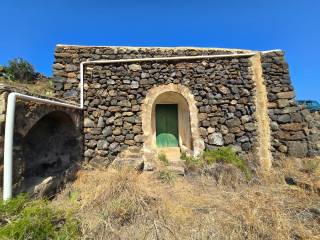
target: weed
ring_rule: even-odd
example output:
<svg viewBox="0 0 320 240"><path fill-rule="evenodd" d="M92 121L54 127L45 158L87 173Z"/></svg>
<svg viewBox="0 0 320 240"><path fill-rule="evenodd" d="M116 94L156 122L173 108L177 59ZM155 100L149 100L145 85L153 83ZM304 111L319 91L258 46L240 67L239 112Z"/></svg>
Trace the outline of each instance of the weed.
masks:
<svg viewBox="0 0 320 240"><path fill-rule="evenodd" d="M162 152L161 151L158 155L158 159L166 166L170 165L169 164L169 160L167 158L166 154Z"/></svg>
<svg viewBox="0 0 320 240"><path fill-rule="evenodd" d="M71 191L69 194L69 198L72 203L78 202L77 201L79 197L79 196L78 192L74 191Z"/></svg>
<svg viewBox="0 0 320 240"><path fill-rule="evenodd" d="M303 162L303 171L305 171L307 173L317 173L319 170L320 164L320 160L318 159L309 159Z"/></svg>
<svg viewBox="0 0 320 240"><path fill-rule="evenodd" d="M163 170L159 172L159 179L163 182L167 183L171 183L175 180L175 176L173 172L169 170Z"/></svg>
<svg viewBox="0 0 320 240"><path fill-rule="evenodd" d="M205 163L203 158L202 155L197 156L197 157L192 156L188 156L185 152L183 154L182 152L180 159L184 161L185 161L186 168L193 171L199 168L201 168L203 167Z"/></svg>

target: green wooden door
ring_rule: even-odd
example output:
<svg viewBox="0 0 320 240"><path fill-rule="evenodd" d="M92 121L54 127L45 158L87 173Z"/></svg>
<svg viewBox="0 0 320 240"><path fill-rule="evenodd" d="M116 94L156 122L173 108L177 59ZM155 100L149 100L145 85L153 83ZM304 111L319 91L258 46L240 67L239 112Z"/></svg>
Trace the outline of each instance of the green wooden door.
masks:
<svg viewBox="0 0 320 240"><path fill-rule="evenodd" d="M156 143L158 147L176 147L179 145L178 128L178 108L177 104L157 104L156 107Z"/></svg>

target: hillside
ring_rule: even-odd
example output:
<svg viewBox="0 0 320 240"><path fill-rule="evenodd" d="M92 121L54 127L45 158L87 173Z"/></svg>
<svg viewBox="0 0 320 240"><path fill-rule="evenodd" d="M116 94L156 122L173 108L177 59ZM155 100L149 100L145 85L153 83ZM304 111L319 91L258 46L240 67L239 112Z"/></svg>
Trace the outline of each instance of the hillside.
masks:
<svg viewBox="0 0 320 240"><path fill-rule="evenodd" d="M31 200L22 196L0 204L0 239L140 239L253 239L320 239L320 199L319 158L309 159L285 159L268 173L254 173L249 178L233 163L215 163L209 166L191 168L185 161L186 175L182 176L167 162L160 160L152 171L139 171L132 168L116 166L100 167L85 164L78 173L75 181L67 184L66 188L48 201L42 200Z"/></svg>
<svg viewBox="0 0 320 240"><path fill-rule="evenodd" d="M41 95L48 96L54 96L54 90L51 81L47 78L42 79L34 82L35 83L29 84L31 83L24 83L17 81L13 81L0 77L0 84L4 84L5 85L14 87L19 89L26 90L29 92Z"/></svg>

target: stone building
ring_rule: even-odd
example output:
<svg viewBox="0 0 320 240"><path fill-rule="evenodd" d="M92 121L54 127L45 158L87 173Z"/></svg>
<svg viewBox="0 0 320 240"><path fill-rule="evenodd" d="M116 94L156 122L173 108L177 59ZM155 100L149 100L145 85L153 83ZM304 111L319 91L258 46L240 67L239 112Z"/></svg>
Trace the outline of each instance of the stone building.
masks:
<svg viewBox="0 0 320 240"><path fill-rule="evenodd" d="M221 146L230 146L244 156L250 156L258 167L268 169L283 157L288 155L300 157L319 155L319 146L318 123L307 110L296 105L294 90L291 83L287 64L282 50L257 51L234 49L194 48L122 47L57 45L53 66L55 101L67 101L76 105L80 109L75 109L19 100L16 110L13 154L15 183L19 186L28 178L32 180L33 172L46 172L43 177L51 176L50 169L55 169L54 174L61 176L59 181L70 178L77 164L82 161L107 165L113 162L125 161L144 168L155 159L159 152L165 152L171 160L178 159L182 152L196 155L207 149L211 149ZM0 144L3 149L5 119L8 93L16 90L1 88ZM34 159L30 169L29 160ZM4 151L0 151L2 159Z"/></svg>
<svg viewBox="0 0 320 240"><path fill-rule="evenodd" d="M153 158L158 151L179 153L185 151L196 155L205 149L210 149L220 146L231 146L238 151L246 154L250 153L256 156L257 162L267 168L271 166L273 159L277 159L282 155L289 154L302 157L311 154L317 154L315 143L318 136L308 117L308 112L296 106L294 90L291 84L287 63L281 50L260 52L247 50L204 48L167 48L103 47L71 46L57 45L53 69L57 96L76 101L82 98L79 83L83 79L84 149L84 157L87 162L92 160L109 162L120 156L124 159L130 148L140 153L145 162Z"/></svg>

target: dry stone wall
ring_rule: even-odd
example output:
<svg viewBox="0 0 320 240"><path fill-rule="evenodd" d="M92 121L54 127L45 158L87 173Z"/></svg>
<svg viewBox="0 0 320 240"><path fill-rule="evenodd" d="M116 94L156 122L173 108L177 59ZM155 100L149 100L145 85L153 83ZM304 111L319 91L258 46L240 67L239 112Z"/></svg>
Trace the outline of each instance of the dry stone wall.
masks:
<svg viewBox="0 0 320 240"><path fill-rule="evenodd" d="M55 57L53 66L54 84L57 97L62 97L68 100L79 101L79 91L78 86L80 79L80 63L85 61L94 60L106 60L142 58L166 57L185 56L212 55L238 53L245 53L250 52L245 50L231 50L225 49L203 48L161 48L157 47L153 48L143 47L97 47L89 46L91 47L79 46L62 46L58 45L55 50Z"/></svg>
<svg viewBox="0 0 320 240"><path fill-rule="evenodd" d="M316 120L311 116L309 111L297 105L295 99L295 93L289 75L288 65L284 57L284 53L281 51L274 51L272 52L267 52L262 54L262 60L263 78L265 79L268 95L269 106L268 106L271 123L272 151L273 155L277 160L280 156L287 155L299 157L304 157L310 155L318 155L319 151L317 144L319 137Z"/></svg>
<svg viewBox="0 0 320 240"><path fill-rule="evenodd" d="M198 110L199 125L201 136L205 143L206 149L228 145L232 146L241 152L253 152L257 136L256 129L254 98L254 84L252 80L251 62L248 57L236 57L206 60L190 60L129 63L121 63L86 65L84 78L85 82L84 122L85 148L84 156L87 161L94 159L104 161L111 161L123 150L131 146L142 147L144 141L141 117L141 105L148 91L155 86L170 84L180 84L189 88L194 96ZM68 85L67 89L58 87L56 92L62 96L75 89L69 90L68 75L77 76L79 62L87 58L94 59L109 59L174 56L218 54L226 53L226 51L185 49L187 50L162 49L98 48L57 47L54 68L54 72L59 81L64 78L63 86Z"/></svg>

